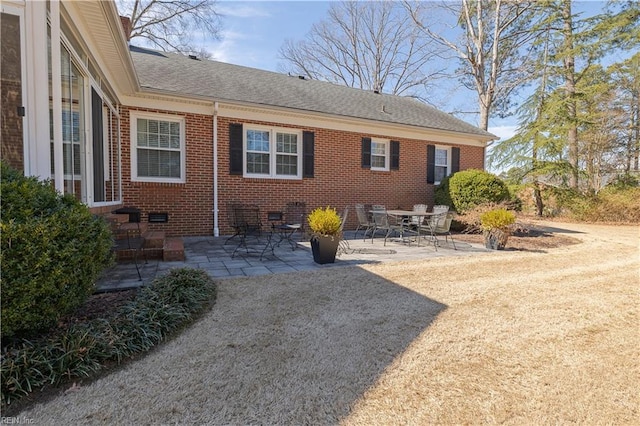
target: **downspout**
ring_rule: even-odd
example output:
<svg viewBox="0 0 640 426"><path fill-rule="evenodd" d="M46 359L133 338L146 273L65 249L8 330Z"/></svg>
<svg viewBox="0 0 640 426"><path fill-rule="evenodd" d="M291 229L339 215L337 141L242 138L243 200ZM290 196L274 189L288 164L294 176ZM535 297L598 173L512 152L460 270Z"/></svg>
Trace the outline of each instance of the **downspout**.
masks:
<svg viewBox="0 0 640 426"><path fill-rule="evenodd" d="M217 121L218 111L218 101L214 102L213 123L213 218L214 224L213 233L214 237L219 237L219 220L218 215L219 211L218 206L218 125Z"/></svg>

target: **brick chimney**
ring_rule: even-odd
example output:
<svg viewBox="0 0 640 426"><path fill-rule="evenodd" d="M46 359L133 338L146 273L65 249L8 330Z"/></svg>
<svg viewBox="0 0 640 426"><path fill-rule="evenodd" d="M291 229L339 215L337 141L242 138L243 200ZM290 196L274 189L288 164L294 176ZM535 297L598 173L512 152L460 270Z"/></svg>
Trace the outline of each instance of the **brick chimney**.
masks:
<svg viewBox="0 0 640 426"><path fill-rule="evenodd" d="M125 36L128 42L130 39L131 29L131 23L130 18L124 16L120 16L120 19L121 23Z"/></svg>

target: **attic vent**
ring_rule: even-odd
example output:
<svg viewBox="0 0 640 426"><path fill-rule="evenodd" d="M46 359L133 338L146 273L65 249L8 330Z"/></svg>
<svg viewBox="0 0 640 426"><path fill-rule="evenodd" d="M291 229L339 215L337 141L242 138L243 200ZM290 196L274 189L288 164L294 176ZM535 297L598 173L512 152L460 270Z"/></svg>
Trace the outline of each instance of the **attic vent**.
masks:
<svg viewBox="0 0 640 426"><path fill-rule="evenodd" d="M305 76L301 75L299 75L298 78L302 80L305 80Z"/></svg>
<svg viewBox="0 0 640 426"><path fill-rule="evenodd" d="M380 93L379 90L375 89L373 92L376 94L379 94Z"/></svg>
<svg viewBox="0 0 640 426"><path fill-rule="evenodd" d="M197 56L195 55L189 55L189 58L195 60L199 60Z"/></svg>

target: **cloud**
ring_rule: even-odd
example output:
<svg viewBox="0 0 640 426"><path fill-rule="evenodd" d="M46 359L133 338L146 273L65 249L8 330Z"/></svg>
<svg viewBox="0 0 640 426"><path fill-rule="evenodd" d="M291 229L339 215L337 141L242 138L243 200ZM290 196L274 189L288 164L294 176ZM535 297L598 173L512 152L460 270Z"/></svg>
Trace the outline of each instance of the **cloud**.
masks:
<svg viewBox="0 0 640 426"><path fill-rule="evenodd" d="M508 139L514 136L517 132L518 126L514 125L504 125L500 126L489 126L488 131L499 137L501 139Z"/></svg>
<svg viewBox="0 0 640 426"><path fill-rule="evenodd" d="M262 7L240 3L224 2L225 3L220 3L216 10L220 14L224 17L245 18L268 17L272 16L269 11Z"/></svg>

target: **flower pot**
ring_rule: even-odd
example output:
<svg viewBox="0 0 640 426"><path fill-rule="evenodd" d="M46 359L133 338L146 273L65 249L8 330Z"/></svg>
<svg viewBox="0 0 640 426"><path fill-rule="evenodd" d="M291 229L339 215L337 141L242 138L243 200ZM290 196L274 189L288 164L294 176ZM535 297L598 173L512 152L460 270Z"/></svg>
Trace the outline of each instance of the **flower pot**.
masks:
<svg viewBox="0 0 640 426"><path fill-rule="evenodd" d="M319 264L334 263L340 239L338 236L329 236L315 235L310 240L314 261Z"/></svg>
<svg viewBox="0 0 640 426"><path fill-rule="evenodd" d="M483 232L485 244L486 249L498 250L502 250L505 248L509 234L508 232L501 229L491 229L493 230Z"/></svg>

